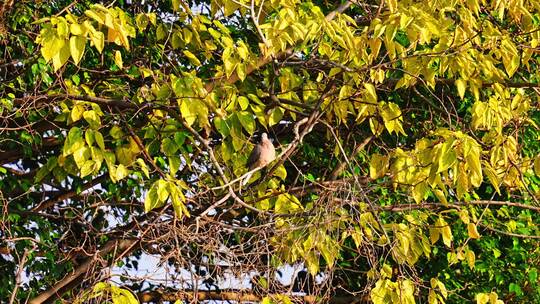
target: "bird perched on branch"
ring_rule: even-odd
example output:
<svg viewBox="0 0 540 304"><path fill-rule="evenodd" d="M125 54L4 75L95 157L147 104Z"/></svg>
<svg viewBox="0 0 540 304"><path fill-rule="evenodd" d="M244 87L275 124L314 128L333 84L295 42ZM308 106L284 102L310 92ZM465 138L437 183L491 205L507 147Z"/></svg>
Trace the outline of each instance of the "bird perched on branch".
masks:
<svg viewBox="0 0 540 304"><path fill-rule="evenodd" d="M271 141L268 137L267 133L262 133L260 143L255 146L252 151L247 162L248 171L251 171L257 168L261 168L267 165L275 159L275 149ZM244 180L242 185L246 185L254 172L248 174Z"/></svg>

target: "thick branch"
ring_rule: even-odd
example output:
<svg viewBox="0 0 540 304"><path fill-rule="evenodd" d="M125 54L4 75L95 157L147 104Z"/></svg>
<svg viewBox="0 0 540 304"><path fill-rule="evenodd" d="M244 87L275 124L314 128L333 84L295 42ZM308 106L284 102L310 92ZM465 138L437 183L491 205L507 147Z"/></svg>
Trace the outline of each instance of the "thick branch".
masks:
<svg viewBox="0 0 540 304"><path fill-rule="evenodd" d="M102 258L114 251L118 252L120 254L132 247L137 243L137 240L129 240L125 239L123 240L112 240L106 243L101 250L97 251L94 257L88 259L76 268L74 272L71 273L58 282L53 286L28 302L31 304L40 304L54 299L61 295L61 290L89 271L98 257Z"/></svg>

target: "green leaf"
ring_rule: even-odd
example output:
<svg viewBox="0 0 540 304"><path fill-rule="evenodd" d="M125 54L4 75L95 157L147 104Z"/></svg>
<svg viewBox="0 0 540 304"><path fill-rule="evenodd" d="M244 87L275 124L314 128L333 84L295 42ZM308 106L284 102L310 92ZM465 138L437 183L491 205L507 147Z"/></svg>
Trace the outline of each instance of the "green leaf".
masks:
<svg viewBox="0 0 540 304"><path fill-rule="evenodd" d="M171 156L175 155L179 148L179 147L176 143L176 142L168 138L162 139L161 150L166 156Z"/></svg>
<svg viewBox="0 0 540 304"><path fill-rule="evenodd" d="M246 111L240 111L242 112L237 112L236 115L241 124L246 131L251 135L255 132L256 126L256 124L252 114Z"/></svg>
<svg viewBox="0 0 540 304"><path fill-rule="evenodd" d="M168 161L169 159L169 168L172 175L174 175L179 169L182 162L180 157L176 156L169 156Z"/></svg>
<svg viewBox="0 0 540 304"><path fill-rule="evenodd" d="M216 128L221 134L224 138L225 137L229 136L230 132L230 128L228 120L220 118L221 117L215 117L213 121Z"/></svg>

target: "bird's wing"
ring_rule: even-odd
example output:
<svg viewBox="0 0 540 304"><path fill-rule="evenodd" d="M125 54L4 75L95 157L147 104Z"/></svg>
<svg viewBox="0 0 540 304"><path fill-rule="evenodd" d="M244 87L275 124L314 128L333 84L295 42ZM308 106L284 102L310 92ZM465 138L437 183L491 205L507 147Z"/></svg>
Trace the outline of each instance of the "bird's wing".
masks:
<svg viewBox="0 0 540 304"><path fill-rule="evenodd" d="M257 164L260 159L261 155L261 145L259 144L257 144L253 149L248 159L246 166L251 170L255 168Z"/></svg>

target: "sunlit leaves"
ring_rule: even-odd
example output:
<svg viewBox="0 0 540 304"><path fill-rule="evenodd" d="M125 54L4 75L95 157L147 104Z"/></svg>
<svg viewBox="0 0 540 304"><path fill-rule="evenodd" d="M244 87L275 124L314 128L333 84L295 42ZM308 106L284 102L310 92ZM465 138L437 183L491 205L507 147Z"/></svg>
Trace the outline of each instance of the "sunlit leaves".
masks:
<svg viewBox="0 0 540 304"><path fill-rule="evenodd" d="M99 282L93 287L92 292L88 295L88 299L111 299L113 304L138 304L139 302L132 292L127 289L121 288L116 286L109 283Z"/></svg>
<svg viewBox="0 0 540 304"><path fill-rule="evenodd" d="M55 71L61 68L71 56L75 64L79 64L84 52L87 38L90 38L91 43L99 52L103 51L105 40L105 34L101 31L96 29L90 20L96 21L98 25L106 25L107 29L108 40L124 47L129 50L130 46L129 41L129 37L135 37L135 30L125 12L119 9L108 9L100 5L95 5L93 9L85 11L85 15L90 18L81 22L69 14L68 18L60 17L54 17L50 19L50 23L44 24L42 29L36 40L41 46L41 53L46 61L52 60L53 66ZM120 65L116 54L115 61L120 68Z"/></svg>
<svg viewBox="0 0 540 304"><path fill-rule="evenodd" d="M370 297L374 304L395 303L403 303L412 304L416 303L414 294L415 292L415 287L412 281L407 279L403 280L393 281L389 279L381 279L376 282L375 286L370 293Z"/></svg>
<svg viewBox="0 0 540 304"><path fill-rule="evenodd" d="M504 302L502 300L498 299L498 297L497 293L493 292L489 293L480 293L476 295L476 304L504 304Z"/></svg>
<svg viewBox="0 0 540 304"><path fill-rule="evenodd" d="M148 212L156 208L163 206L167 201L170 198L171 201L176 214L178 217L187 216L191 216L185 204L186 199L182 191L185 186L184 186L182 182L166 181L160 179L153 184L150 189L146 195L144 203L145 211Z"/></svg>

